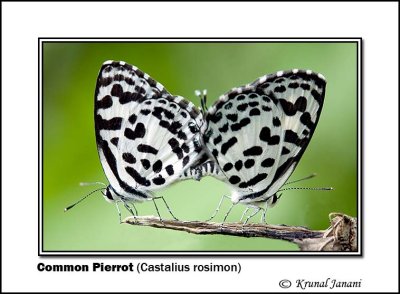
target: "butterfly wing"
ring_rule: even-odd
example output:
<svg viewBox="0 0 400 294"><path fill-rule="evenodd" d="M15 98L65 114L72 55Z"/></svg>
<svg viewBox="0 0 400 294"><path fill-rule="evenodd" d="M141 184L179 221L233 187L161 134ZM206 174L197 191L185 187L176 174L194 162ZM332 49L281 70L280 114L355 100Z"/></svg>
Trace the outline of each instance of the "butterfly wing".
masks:
<svg viewBox="0 0 400 294"><path fill-rule="evenodd" d="M103 64L98 77L95 94L95 124L96 140L99 154L104 171L113 189L119 194L129 198L147 198L145 192L159 189L175 181L185 169L198 159L201 153L199 128L203 121L201 114L193 104L178 96L173 96L165 90L163 86L135 67L123 62L114 62L110 61Z"/></svg>
<svg viewBox="0 0 400 294"><path fill-rule="evenodd" d="M234 192L232 196L233 201L249 202L262 201L275 194L293 172L312 137L322 109L326 83L323 76L310 71L292 70L264 76L252 83L242 87L235 88L223 95L219 99L209 110L205 118L206 123L203 129L205 144L225 175L225 181L232 186Z"/></svg>

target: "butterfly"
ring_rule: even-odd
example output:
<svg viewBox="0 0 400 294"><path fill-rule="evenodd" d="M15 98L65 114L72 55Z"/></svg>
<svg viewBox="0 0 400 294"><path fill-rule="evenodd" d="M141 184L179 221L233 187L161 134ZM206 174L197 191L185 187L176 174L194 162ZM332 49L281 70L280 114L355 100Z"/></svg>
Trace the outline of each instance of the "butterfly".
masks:
<svg viewBox="0 0 400 294"><path fill-rule="evenodd" d="M292 69L262 76L252 83L240 87L234 88L219 98L209 110L203 108L205 122L201 128L203 147L210 160L204 160L184 171L183 177L192 177L198 180L203 176L210 175L228 184L232 192L230 198L233 204L242 203L255 208L255 212L252 216L262 209L264 223L267 207L272 207L280 197L277 193L286 182L295 169L307 147L316 128L321 113L325 95L326 81L323 75L307 70ZM202 97L202 104L205 105L206 94Z"/></svg>
<svg viewBox="0 0 400 294"><path fill-rule="evenodd" d="M116 203L121 202L131 211L127 203L141 202L155 199L154 192L175 182L186 169L196 163L205 154L201 145L200 128L204 121L201 113L195 105L182 97L172 95L158 82L134 66L121 61L107 61L102 66L99 73L95 90L94 111L96 144L102 167L109 183L104 192L105 199Z"/></svg>

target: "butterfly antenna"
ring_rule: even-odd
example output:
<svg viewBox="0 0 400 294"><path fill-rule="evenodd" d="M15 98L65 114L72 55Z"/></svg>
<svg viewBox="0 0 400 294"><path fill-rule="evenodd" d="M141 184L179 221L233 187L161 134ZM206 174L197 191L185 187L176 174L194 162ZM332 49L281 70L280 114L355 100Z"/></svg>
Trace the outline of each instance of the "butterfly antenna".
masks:
<svg viewBox="0 0 400 294"><path fill-rule="evenodd" d="M200 100L201 104L201 108L203 115L208 111L207 104L207 90L203 90L203 92L202 92L199 90L195 90L195 94Z"/></svg>
<svg viewBox="0 0 400 294"><path fill-rule="evenodd" d="M96 192L103 190L105 188L100 188L98 189L97 189L91 192L73 204L65 208L64 211L65 212L69 210L84 200L88 197Z"/></svg>
<svg viewBox="0 0 400 294"><path fill-rule="evenodd" d="M316 173L312 173L312 174L306 177L299 179L289 182L288 182L283 185L288 185L294 183L305 180L310 179L316 176L317 175Z"/></svg>
<svg viewBox="0 0 400 294"><path fill-rule="evenodd" d="M208 111L207 104L207 91L205 88L203 91L202 101L203 101L202 103L205 110L206 111Z"/></svg>
<svg viewBox="0 0 400 294"><path fill-rule="evenodd" d="M79 185L82 186L86 186L97 185L101 185L106 187L107 185L105 183L99 182L80 182Z"/></svg>
<svg viewBox="0 0 400 294"><path fill-rule="evenodd" d="M290 190L320 190L325 191L334 190L333 187L288 187L290 188L286 188L278 190L278 192Z"/></svg>

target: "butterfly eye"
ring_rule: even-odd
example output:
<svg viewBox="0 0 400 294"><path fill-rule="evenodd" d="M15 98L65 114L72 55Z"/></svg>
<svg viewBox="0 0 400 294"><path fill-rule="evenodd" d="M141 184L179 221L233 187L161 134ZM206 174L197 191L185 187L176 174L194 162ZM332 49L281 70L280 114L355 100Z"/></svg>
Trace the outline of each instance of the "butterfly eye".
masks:
<svg viewBox="0 0 400 294"><path fill-rule="evenodd" d="M109 200L113 201L114 199L110 190L110 188L107 188L105 193L105 197Z"/></svg>

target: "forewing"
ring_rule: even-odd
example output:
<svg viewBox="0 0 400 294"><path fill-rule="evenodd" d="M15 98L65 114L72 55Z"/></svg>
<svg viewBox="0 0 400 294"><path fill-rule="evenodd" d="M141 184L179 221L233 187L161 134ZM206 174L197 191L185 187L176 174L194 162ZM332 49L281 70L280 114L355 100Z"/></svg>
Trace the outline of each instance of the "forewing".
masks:
<svg viewBox="0 0 400 294"><path fill-rule="evenodd" d="M202 116L195 106L181 97L169 94L162 85L135 67L122 62L105 62L102 67L98 77L95 95L95 121L96 139L101 162L107 177L114 189L127 190L123 187L133 188L137 191L151 191L165 186L175 181L188 166L197 160L201 151L199 140L199 128L202 123Z"/></svg>

